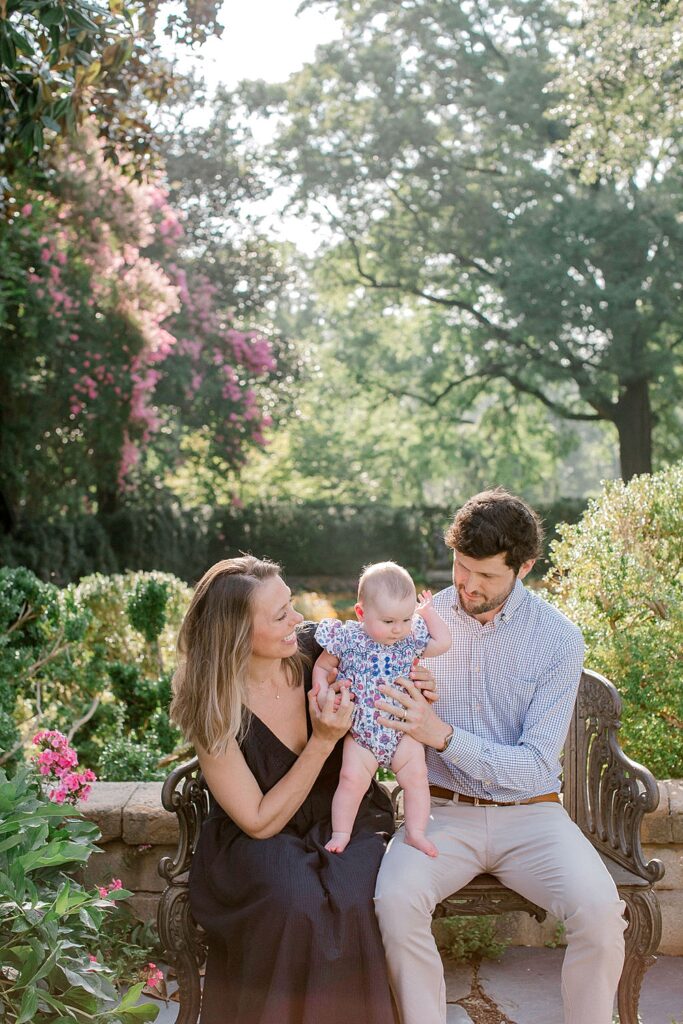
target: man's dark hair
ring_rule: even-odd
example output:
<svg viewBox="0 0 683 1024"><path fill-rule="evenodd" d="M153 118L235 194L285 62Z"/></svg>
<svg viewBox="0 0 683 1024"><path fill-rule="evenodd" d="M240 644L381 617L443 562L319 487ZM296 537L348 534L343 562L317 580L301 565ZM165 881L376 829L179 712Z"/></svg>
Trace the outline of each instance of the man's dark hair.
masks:
<svg viewBox="0 0 683 1024"><path fill-rule="evenodd" d="M542 550L543 530L539 516L525 501L499 487L478 494L469 499L457 513L445 536L447 546L471 558L482 559L505 553L505 564L517 574L522 564L528 560L538 558Z"/></svg>

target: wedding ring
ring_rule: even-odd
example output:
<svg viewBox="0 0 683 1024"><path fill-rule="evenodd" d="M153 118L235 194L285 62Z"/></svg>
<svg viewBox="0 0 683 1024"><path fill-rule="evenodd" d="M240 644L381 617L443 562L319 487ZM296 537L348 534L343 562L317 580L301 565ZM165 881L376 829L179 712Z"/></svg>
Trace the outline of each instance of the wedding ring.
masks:
<svg viewBox="0 0 683 1024"><path fill-rule="evenodd" d="M402 709L402 717L401 722L405 722L407 718L407 710L404 706Z"/></svg>

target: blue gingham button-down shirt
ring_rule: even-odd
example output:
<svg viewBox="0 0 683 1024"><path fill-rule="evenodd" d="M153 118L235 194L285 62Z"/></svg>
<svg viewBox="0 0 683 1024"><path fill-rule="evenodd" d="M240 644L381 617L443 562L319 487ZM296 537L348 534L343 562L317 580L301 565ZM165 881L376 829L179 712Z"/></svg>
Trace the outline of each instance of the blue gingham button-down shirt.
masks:
<svg viewBox="0 0 683 1024"><path fill-rule="evenodd" d="M471 796L509 802L560 790L560 754L567 734L583 663L584 647L581 631L562 614L518 581L494 620L484 625L463 610L453 585L435 596L433 605L450 627L453 641L449 652L423 661L435 675L438 699L433 708L443 721L453 726L453 735L443 754L426 747L429 782Z"/></svg>

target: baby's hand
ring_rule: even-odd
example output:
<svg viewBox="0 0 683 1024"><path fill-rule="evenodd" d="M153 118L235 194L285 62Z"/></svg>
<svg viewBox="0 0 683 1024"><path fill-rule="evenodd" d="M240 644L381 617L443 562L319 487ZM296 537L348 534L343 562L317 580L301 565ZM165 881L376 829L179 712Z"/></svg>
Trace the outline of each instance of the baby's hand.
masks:
<svg viewBox="0 0 683 1024"><path fill-rule="evenodd" d="M438 698L434 676L430 669L420 663L418 658L414 658L409 675L410 679L421 691L423 696L430 702L435 702Z"/></svg>
<svg viewBox="0 0 683 1024"><path fill-rule="evenodd" d="M419 614L423 612L427 608L432 608L432 592L429 590L423 590L418 595L418 603L415 611Z"/></svg>
<svg viewBox="0 0 683 1024"><path fill-rule="evenodd" d="M334 706L335 710L339 707L342 701L342 693L344 689L351 689L352 684L350 680L335 680L335 683L330 687L335 690L335 701ZM348 695L352 703L354 699L354 695L351 691Z"/></svg>

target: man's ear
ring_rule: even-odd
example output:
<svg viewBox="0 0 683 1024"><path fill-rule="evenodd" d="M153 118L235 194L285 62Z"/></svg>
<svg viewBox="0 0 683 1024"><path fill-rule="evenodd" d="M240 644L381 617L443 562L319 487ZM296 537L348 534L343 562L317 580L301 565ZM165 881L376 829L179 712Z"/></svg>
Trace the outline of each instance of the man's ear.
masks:
<svg viewBox="0 0 683 1024"><path fill-rule="evenodd" d="M521 581L526 577L533 567L535 565L536 559L530 559L523 563L520 568L518 572L517 576Z"/></svg>
<svg viewBox="0 0 683 1024"><path fill-rule="evenodd" d="M354 604L354 611L359 621L362 621L364 616L363 606L359 603Z"/></svg>

